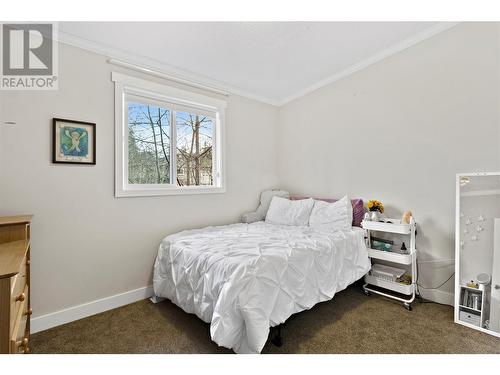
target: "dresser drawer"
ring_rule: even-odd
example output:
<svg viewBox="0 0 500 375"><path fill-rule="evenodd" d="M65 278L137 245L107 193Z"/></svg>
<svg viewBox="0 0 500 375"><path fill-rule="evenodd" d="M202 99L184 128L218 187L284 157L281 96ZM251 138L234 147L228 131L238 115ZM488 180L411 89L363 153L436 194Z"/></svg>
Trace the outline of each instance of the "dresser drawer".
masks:
<svg viewBox="0 0 500 375"><path fill-rule="evenodd" d="M19 310L13 321L14 322L12 335L11 336L11 353L15 354L26 353L30 350L28 348L29 338L29 334L27 331L27 323L29 318L28 309L28 303L27 299L20 302ZM28 286L26 286L23 292L27 295L29 294Z"/></svg>
<svg viewBox="0 0 500 375"><path fill-rule="evenodd" d="M30 235L30 229L31 215L23 215L19 216L0 217L0 354L29 352L28 344L30 337L30 295L31 291L30 282L30 254L31 250ZM2 365L0 366L0 374L4 373Z"/></svg>
<svg viewBox="0 0 500 375"><path fill-rule="evenodd" d="M21 263L21 267L19 273L12 278L11 301L11 307L10 316L13 317L17 316L21 306L22 302L27 301L28 295L25 290L27 283L27 260L26 255ZM14 321L12 318L11 323L11 332L12 332Z"/></svg>
<svg viewBox="0 0 500 375"><path fill-rule="evenodd" d="M17 275L13 276L12 287L12 295L17 295L21 293L22 292L27 281L27 257L25 256L22 261L20 267L19 272Z"/></svg>

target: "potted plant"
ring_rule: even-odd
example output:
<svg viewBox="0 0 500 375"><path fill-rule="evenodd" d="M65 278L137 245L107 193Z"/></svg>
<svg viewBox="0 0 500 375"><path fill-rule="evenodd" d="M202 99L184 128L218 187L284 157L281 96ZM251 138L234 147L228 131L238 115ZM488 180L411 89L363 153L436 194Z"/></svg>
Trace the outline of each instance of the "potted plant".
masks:
<svg viewBox="0 0 500 375"><path fill-rule="evenodd" d="M370 212L370 217L371 221L379 221L380 219L380 214L384 213L384 208L383 203L377 200L370 200L367 205L367 207Z"/></svg>

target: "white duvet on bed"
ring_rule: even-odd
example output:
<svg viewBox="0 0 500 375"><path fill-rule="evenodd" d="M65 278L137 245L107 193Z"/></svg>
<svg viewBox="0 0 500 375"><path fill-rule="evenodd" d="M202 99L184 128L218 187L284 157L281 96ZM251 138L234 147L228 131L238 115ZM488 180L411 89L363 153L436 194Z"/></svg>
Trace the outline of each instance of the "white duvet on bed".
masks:
<svg viewBox="0 0 500 375"><path fill-rule="evenodd" d="M238 224L185 231L167 237L161 242L154 268L154 291L156 296L169 299L188 313L193 313L206 322L211 323L211 337L218 345L233 349L236 353L259 353L266 342L270 327L282 323L293 314L310 308L319 302L331 299L337 291L342 290L368 272L370 264L363 238L363 231L359 228L344 232L329 232L308 227L286 226L259 222L251 224Z"/></svg>

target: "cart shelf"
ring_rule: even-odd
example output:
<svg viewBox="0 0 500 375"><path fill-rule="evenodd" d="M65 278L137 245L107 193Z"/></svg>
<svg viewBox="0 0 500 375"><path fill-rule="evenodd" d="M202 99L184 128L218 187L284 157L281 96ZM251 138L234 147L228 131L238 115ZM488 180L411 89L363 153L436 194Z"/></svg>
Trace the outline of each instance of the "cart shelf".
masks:
<svg viewBox="0 0 500 375"><path fill-rule="evenodd" d="M362 221L362 227L367 230L380 231L389 233L402 234L410 234L412 229L412 224L402 224L397 221L393 223L386 222L368 221Z"/></svg>
<svg viewBox="0 0 500 375"><path fill-rule="evenodd" d="M402 254L394 252L378 250L369 248L368 250L368 254L370 258L382 260L400 264L408 265L412 263L412 254Z"/></svg>
<svg viewBox="0 0 500 375"><path fill-rule="evenodd" d="M413 284L405 284L397 282L393 282L386 280L370 275L365 275L365 281L367 284L377 286L382 288L391 290L401 294L407 295L411 295L413 291Z"/></svg>

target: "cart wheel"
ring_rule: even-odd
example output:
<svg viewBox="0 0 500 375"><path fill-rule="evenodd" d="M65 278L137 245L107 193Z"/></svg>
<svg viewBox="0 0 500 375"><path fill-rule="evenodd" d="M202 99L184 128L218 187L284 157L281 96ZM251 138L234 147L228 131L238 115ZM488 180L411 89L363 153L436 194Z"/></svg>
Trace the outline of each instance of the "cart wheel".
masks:
<svg viewBox="0 0 500 375"><path fill-rule="evenodd" d="M370 296L371 294L371 292L367 290L364 289L364 293L366 296Z"/></svg>
<svg viewBox="0 0 500 375"><path fill-rule="evenodd" d="M405 303L404 306L408 311L412 311L412 308L410 304Z"/></svg>

